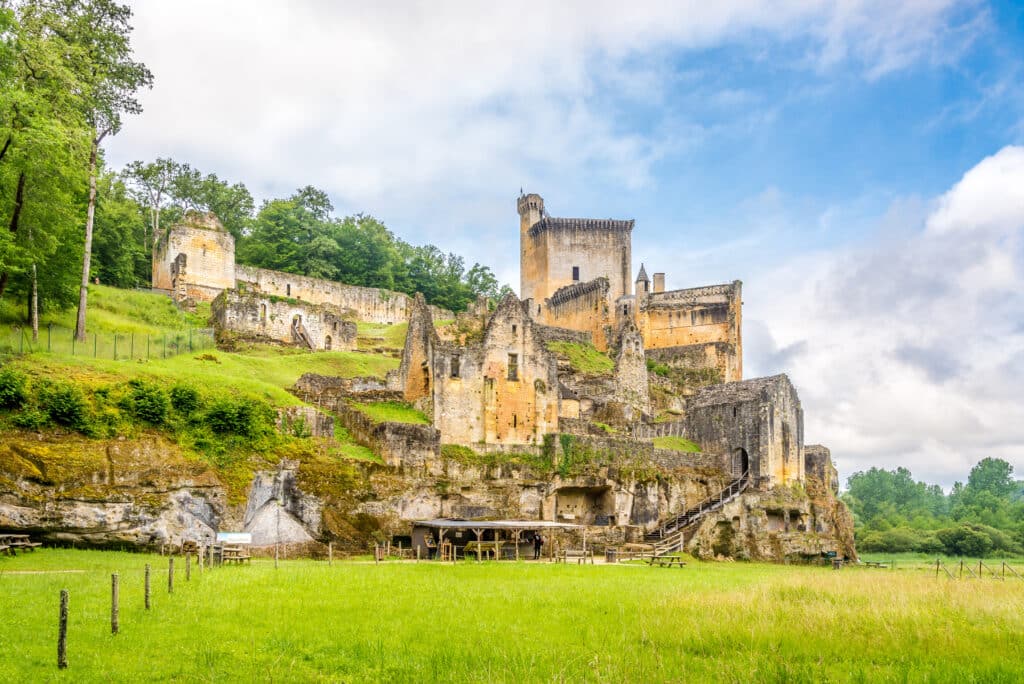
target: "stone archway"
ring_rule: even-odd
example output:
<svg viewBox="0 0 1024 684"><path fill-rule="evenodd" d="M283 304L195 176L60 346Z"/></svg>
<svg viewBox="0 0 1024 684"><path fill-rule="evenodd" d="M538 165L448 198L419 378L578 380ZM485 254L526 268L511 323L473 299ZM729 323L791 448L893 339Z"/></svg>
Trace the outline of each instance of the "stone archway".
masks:
<svg viewBox="0 0 1024 684"><path fill-rule="evenodd" d="M733 478L739 478L745 473L749 474L750 467L749 456L746 450L742 447L734 450L732 458L731 470Z"/></svg>

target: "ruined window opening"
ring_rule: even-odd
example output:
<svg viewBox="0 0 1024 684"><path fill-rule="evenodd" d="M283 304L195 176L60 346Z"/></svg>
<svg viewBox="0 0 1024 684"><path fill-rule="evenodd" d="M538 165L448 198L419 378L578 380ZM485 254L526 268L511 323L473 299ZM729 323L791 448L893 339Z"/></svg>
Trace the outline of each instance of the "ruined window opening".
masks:
<svg viewBox="0 0 1024 684"><path fill-rule="evenodd" d="M325 337L325 350L331 350L332 346L332 339L329 335Z"/></svg>
<svg viewBox="0 0 1024 684"><path fill-rule="evenodd" d="M267 317L267 306L265 303L260 305L260 319L261 321L265 321Z"/></svg>
<svg viewBox="0 0 1024 684"><path fill-rule="evenodd" d="M695 326L696 324L696 314L695 310L690 312L691 318L691 326Z"/></svg>
<svg viewBox="0 0 1024 684"><path fill-rule="evenodd" d="M628 315L628 305L623 305L623 315Z"/></svg>
<svg viewBox="0 0 1024 684"><path fill-rule="evenodd" d="M517 326L518 325L514 324L512 326L512 334L516 334L517 332Z"/></svg>
<svg viewBox="0 0 1024 684"><path fill-rule="evenodd" d="M458 355L454 355L451 360L451 378L460 378L460 358Z"/></svg>
<svg viewBox="0 0 1024 684"><path fill-rule="evenodd" d="M537 307L537 314L539 315L541 312L541 307L539 304Z"/></svg>
<svg viewBox="0 0 1024 684"><path fill-rule="evenodd" d="M513 428L517 428L517 415L515 414L513 414Z"/></svg>
<svg viewBox="0 0 1024 684"><path fill-rule="evenodd" d="M644 292L649 292L649 283L648 281L644 281Z"/></svg>
<svg viewBox="0 0 1024 684"><path fill-rule="evenodd" d="M518 381L518 354L508 354L508 380L513 381Z"/></svg>
<svg viewBox="0 0 1024 684"><path fill-rule="evenodd" d="M291 295L291 286L292 285L288 284L286 286L286 295L289 296Z"/></svg>
<svg viewBox="0 0 1024 684"><path fill-rule="evenodd" d="M572 266L572 280L575 282L580 280L580 270L578 266Z"/></svg>

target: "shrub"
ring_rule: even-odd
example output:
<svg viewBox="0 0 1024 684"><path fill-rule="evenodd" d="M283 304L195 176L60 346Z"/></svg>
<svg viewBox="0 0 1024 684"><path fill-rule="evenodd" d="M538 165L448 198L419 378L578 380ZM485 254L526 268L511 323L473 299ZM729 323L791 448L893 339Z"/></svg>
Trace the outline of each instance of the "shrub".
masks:
<svg viewBox="0 0 1024 684"><path fill-rule="evenodd" d="M212 403L206 413L206 422L213 431L222 434L233 434L250 437L255 437L273 430L274 418L274 411L263 402L246 399L220 398Z"/></svg>
<svg viewBox="0 0 1024 684"><path fill-rule="evenodd" d="M82 391L78 386L65 382L60 381L46 383L40 388L39 397L41 407L55 423L66 426L87 434L91 432L90 408Z"/></svg>
<svg viewBox="0 0 1024 684"><path fill-rule="evenodd" d="M12 421L17 427L34 430L39 429L49 423L50 418L48 414L36 408L26 408L14 416Z"/></svg>
<svg viewBox="0 0 1024 684"><path fill-rule="evenodd" d="M174 410L185 416L190 416L200 408L200 396L198 391L193 387L189 385L177 384L170 389L170 402Z"/></svg>
<svg viewBox="0 0 1024 684"><path fill-rule="evenodd" d="M0 408L17 409L24 405L27 399L27 379L24 373L10 367L0 369Z"/></svg>
<svg viewBox="0 0 1024 684"><path fill-rule="evenodd" d="M970 525L961 525L957 527L938 530L936 535L943 545L945 552L950 555L959 556L981 557L990 552L994 546L992 538L987 534Z"/></svg>
<svg viewBox="0 0 1024 684"><path fill-rule="evenodd" d="M139 380L134 380L129 383L132 389L131 396L132 413L137 417L153 425L162 425L165 421L170 407L170 403L167 393L160 387L152 383Z"/></svg>

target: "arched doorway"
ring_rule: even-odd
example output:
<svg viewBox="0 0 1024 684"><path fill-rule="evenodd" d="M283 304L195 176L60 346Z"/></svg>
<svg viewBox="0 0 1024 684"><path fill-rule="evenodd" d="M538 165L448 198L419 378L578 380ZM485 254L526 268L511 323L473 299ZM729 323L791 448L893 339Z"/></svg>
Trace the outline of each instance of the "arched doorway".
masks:
<svg viewBox="0 0 1024 684"><path fill-rule="evenodd" d="M746 472L749 476L749 469L750 467L748 454L744 448L738 448L734 450L732 460L732 477L737 478L743 476Z"/></svg>

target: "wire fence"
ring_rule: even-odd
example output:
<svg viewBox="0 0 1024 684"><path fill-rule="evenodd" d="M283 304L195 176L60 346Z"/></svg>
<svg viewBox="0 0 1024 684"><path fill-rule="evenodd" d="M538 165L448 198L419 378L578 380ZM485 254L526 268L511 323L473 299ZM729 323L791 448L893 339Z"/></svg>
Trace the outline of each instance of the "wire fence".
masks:
<svg viewBox="0 0 1024 684"><path fill-rule="evenodd" d="M126 333L88 333L85 341L75 340L74 330L50 325L40 328L37 340L32 340L32 330L26 326L3 326L0 330L0 353L25 353L48 352L62 355L120 360L138 360L168 358L181 354L216 348L213 328L193 328L154 334Z"/></svg>

